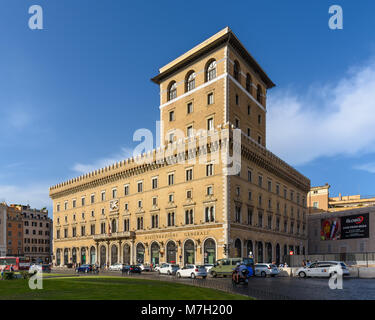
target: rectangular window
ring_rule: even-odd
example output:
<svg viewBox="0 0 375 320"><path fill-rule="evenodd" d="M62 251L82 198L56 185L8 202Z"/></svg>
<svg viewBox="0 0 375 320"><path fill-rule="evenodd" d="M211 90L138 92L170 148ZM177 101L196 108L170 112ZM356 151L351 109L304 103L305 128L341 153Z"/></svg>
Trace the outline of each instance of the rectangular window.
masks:
<svg viewBox="0 0 375 320"><path fill-rule="evenodd" d="M64 210L67 210L68 206L68 203L66 202L64 202Z"/></svg>
<svg viewBox="0 0 375 320"><path fill-rule="evenodd" d="M263 227L263 215L260 211L258 214L258 227Z"/></svg>
<svg viewBox="0 0 375 320"><path fill-rule="evenodd" d="M261 144L262 143L262 139L261 136L258 136L258 144Z"/></svg>
<svg viewBox="0 0 375 320"><path fill-rule="evenodd" d="M95 195L91 195L91 199L90 197L91 201L91 204L95 203Z"/></svg>
<svg viewBox="0 0 375 320"><path fill-rule="evenodd" d="M169 135L169 139L168 142L171 143L173 142L174 138L174 133L170 133Z"/></svg>
<svg viewBox="0 0 375 320"><path fill-rule="evenodd" d="M173 194L169 194L168 199L169 202L172 203L174 202L174 195Z"/></svg>
<svg viewBox="0 0 375 320"><path fill-rule="evenodd" d="M239 105L239 97L236 93L235 100L236 105Z"/></svg>
<svg viewBox="0 0 375 320"><path fill-rule="evenodd" d="M175 216L174 212L170 212L169 214L168 212L167 219L167 225L170 226L174 226L175 224Z"/></svg>
<svg viewBox="0 0 375 320"><path fill-rule="evenodd" d="M262 187L263 179L262 175L261 177L260 175L258 178L258 186L261 187Z"/></svg>
<svg viewBox="0 0 375 320"><path fill-rule="evenodd" d="M235 128L240 128L240 123L239 119L235 119Z"/></svg>
<svg viewBox="0 0 375 320"><path fill-rule="evenodd" d="M280 187L277 183L276 188L276 194L279 195L280 193Z"/></svg>
<svg viewBox="0 0 375 320"><path fill-rule="evenodd" d="M174 111L170 111L169 114L169 121L174 121L175 119L174 115Z"/></svg>
<svg viewBox="0 0 375 320"><path fill-rule="evenodd" d="M61 211L60 210L60 204L57 204L56 209L57 212Z"/></svg>
<svg viewBox="0 0 375 320"><path fill-rule="evenodd" d="M142 208L142 202L140 199L138 202L138 208Z"/></svg>
<svg viewBox="0 0 375 320"><path fill-rule="evenodd" d="M241 208L240 206L236 206L235 209L235 222L237 223L241 223Z"/></svg>
<svg viewBox="0 0 375 320"><path fill-rule="evenodd" d="M213 195L213 187L212 186L208 186L207 189L207 195Z"/></svg>
<svg viewBox="0 0 375 320"><path fill-rule="evenodd" d="M188 127L187 128L187 137L192 137L193 135L193 128L194 127L190 126Z"/></svg>
<svg viewBox="0 0 375 320"><path fill-rule="evenodd" d="M124 195L127 196L129 195L129 185L125 185L124 188Z"/></svg>
<svg viewBox="0 0 375 320"><path fill-rule="evenodd" d="M206 167L206 176L212 176L213 174L213 164L207 164Z"/></svg>
<svg viewBox="0 0 375 320"><path fill-rule="evenodd" d="M251 182L252 180L252 173L249 169L248 171L248 181Z"/></svg>
<svg viewBox="0 0 375 320"><path fill-rule="evenodd" d="M271 192L272 192L272 182L270 181L268 181L268 191Z"/></svg>
<svg viewBox="0 0 375 320"><path fill-rule="evenodd" d="M192 199L192 191L190 190L189 189L186 193L186 198L188 199Z"/></svg>
<svg viewBox="0 0 375 320"><path fill-rule="evenodd" d="M138 181L137 186L138 193L143 192L143 182L139 182Z"/></svg>
<svg viewBox="0 0 375 320"><path fill-rule="evenodd" d="M158 178L156 177L154 178L152 178L152 189L157 189L158 187Z"/></svg>
<svg viewBox="0 0 375 320"><path fill-rule="evenodd" d="M193 178L193 169L187 169L186 172L186 181L191 181Z"/></svg>
<svg viewBox="0 0 375 320"><path fill-rule="evenodd" d="M193 224L194 222L193 215L193 211L191 208L190 210L186 210L185 213L185 224Z"/></svg>
<svg viewBox="0 0 375 320"><path fill-rule="evenodd" d="M90 231L91 233L91 235L95 235L95 225L93 225L95 224L91 225Z"/></svg>
<svg viewBox="0 0 375 320"><path fill-rule="evenodd" d="M247 136L250 137L251 135L251 133L250 128L247 128Z"/></svg>
<svg viewBox="0 0 375 320"><path fill-rule="evenodd" d="M248 225L252 225L253 214L253 210L250 208L248 208L247 215L247 221Z"/></svg>
<svg viewBox="0 0 375 320"><path fill-rule="evenodd" d="M117 197L117 189L112 189L112 199L116 199Z"/></svg>
<svg viewBox="0 0 375 320"><path fill-rule="evenodd" d="M174 174L172 173L168 175L168 185L173 185L174 183Z"/></svg>
<svg viewBox="0 0 375 320"><path fill-rule="evenodd" d="M105 191L102 191L101 194L101 201L105 201Z"/></svg>
<svg viewBox="0 0 375 320"><path fill-rule="evenodd" d="M248 115L252 114L251 113L251 107L249 104L247 108Z"/></svg>
<svg viewBox="0 0 375 320"><path fill-rule="evenodd" d="M207 97L207 101L208 105L212 105L214 102L214 95L213 93L209 93Z"/></svg>
<svg viewBox="0 0 375 320"><path fill-rule="evenodd" d="M209 118L208 120L207 118L207 130L213 130L214 128L214 122L213 118Z"/></svg>
<svg viewBox="0 0 375 320"><path fill-rule="evenodd" d="M187 114L189 114L193 112L193 103L191 102L190 101L187 105Z"/></svg>
<svg viewBox="0 0 375 320"><path fill-rule="evenodd" d="M85 206L85 199L83 196L81 199L81 205L84 206Z"/></svg>
<svg viewBox="0 0 375 320"><path fill-rule="evenodd" d="M72 200L72 207L75 208L76 208L76 200L74 200L76 199Z"/></svg>
<svg viewBox="0 0 375 320"><path fill-rule="evenodd" d="M153 206L157 206L157 197L153 197L152 200L152 204Z"/></svg>

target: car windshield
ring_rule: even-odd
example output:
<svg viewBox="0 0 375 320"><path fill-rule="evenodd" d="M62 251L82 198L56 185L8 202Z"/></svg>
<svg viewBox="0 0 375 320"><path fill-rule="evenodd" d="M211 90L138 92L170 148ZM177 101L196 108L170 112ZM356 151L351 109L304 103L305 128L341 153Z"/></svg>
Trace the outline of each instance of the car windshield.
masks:
<svg viewBox="0 0 375 320"><path fill-rule="evenodd" d="M196 267L199 269L205 268L205 266L203 265L197 265Z"/></svg>
<svg viewBox="0 0 375 320"><path fill-rule="evenodd" d="M170 266L173 268L179 268L179 266L174 264Z"/></svg>
<svg viewBox="0 0 375 320"><path fill-rule="evenodd" d="M345 263L341 262L340 265L344 268L346 268L347 267Z"/></svg>

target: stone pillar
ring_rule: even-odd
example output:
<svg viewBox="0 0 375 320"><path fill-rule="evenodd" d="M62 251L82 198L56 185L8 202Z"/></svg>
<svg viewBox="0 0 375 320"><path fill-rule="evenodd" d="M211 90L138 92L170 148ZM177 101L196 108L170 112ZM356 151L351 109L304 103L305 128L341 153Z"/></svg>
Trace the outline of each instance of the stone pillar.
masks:
<svg viewBox="0 0 375 320"><path fill-rule="evenodd" d="M122 263L123 258L122 257L122 253L123 251L121 246L122 242L123 241L119 240L119 246L118 259L118 263Z"/></svg>
<svg viewBox="0 0 375 320"><path fill-rule="evenodd" d="M107 268L109 267L110 259L110 243L111 242L107 241L107 253L106 262Z"/></svg>
<svg viewBox="0 0 375 320"><path fill-rule="evenodd" d="M131 265L134 264L135 258L135 246L133 238L131 241L130 252L130 263Z"/></svg>
<svg viewBox="0 0 375 320"><path fill-rule="evenodd" d="M96 242L96 264L99 265L99 242Z"/></svg>

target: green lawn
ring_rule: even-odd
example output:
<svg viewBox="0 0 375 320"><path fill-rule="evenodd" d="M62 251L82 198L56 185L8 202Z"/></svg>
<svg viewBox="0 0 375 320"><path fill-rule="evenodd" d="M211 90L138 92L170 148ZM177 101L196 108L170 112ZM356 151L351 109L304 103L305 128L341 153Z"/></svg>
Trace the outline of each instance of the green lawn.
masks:
<svg viewBox="0 0 375 320"><path fill-rule="evenodd" d="M104 276L87 276L83 277L64 277L43 279L43 290L33 290L29 289L27 280L8 280L0 281L0 299L19 300L25 299L36 300L97 300L101 299L116 300L185 300L216 300L249 299L245 296L230 294L216 290L196 287L175 283L163 282L155 280L131 279L127 278Z"/></svg>

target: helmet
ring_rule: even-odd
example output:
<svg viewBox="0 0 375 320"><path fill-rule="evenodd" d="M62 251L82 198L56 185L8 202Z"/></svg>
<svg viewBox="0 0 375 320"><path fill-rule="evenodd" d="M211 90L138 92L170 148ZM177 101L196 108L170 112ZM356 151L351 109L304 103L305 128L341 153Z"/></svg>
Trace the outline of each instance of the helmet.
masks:
<svg viewBox="0 0 375 320"><path fill-rule="evenodd" d="M236 265L239 266L240 266L240 262L237 262Z"/></svg>

